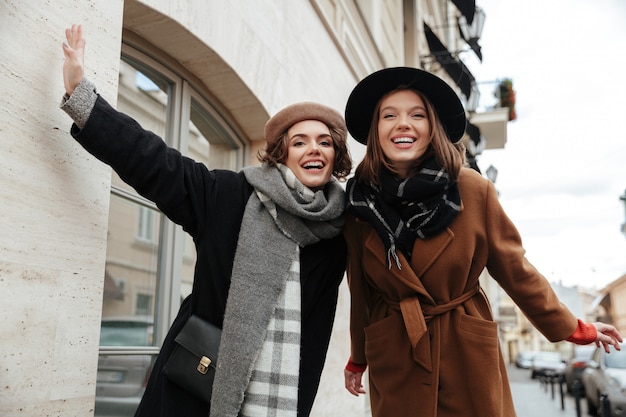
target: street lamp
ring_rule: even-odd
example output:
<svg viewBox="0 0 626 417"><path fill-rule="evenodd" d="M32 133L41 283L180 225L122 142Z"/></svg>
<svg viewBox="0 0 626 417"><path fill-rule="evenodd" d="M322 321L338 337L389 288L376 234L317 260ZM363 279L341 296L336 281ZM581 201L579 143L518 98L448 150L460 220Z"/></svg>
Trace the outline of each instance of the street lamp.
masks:
<svg viewBox="0 0 626 417"><path fill-rule="evenodd" d="M486 17L484 11L480 8L476 7L474 17L471 24L468 23L466 17L463 15L459 17L458 22L459 27L462 38L463 38L475 53L482 63L482 56L481 47L478 43L481 37Z"/></svg>
<svg viewBox="0 0 626 417"><path fill-rule="evenodd" d="M486 170L486 174L488 179L493 183L495 184L497 178L498 172L498 170L492 165L490 165Z"/></svg>

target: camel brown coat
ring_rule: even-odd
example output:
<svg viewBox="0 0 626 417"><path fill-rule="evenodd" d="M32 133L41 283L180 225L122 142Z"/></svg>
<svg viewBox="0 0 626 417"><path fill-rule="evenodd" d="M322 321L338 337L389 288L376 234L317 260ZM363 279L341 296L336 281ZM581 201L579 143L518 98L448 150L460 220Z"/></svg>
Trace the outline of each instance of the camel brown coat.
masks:
<svg viewBox="0 0 626 417"><path fill-rule="evenodd" d="M515 413L496 325L487 299L479 286L479 276L485 267L541 333L551 341L561 341L572 335L577 326L577 318L559 301L547 280L526 260L519 233L501 207L493 184L475 171L464 168L458 178L463 208L449 228L435 237L414 242L411 265L400 252L401 270L393 261L389 270L384 245L374 229L364 221L348 216L345 226L345 234L348 245L348 280L351 292L351 357L354 363L368 363L372 413L374 417L451 417L468 416L513 417Z"/></svg>

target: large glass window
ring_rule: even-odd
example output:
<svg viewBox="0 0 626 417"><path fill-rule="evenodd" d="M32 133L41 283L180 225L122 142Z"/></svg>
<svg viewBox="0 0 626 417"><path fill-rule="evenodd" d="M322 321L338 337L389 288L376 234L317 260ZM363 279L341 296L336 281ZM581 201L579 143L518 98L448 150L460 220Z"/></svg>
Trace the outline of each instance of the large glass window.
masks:
<svg viewBox="0 0 626 417"><path fill-rule="evenodd" d="M105 280L96 396L95 416L133 416L142 395L156 354L182 299L191 292L196 257L193 242L179 227L174 225L162 215L154 204L140 196L113 172L107 247ZM241 142L204 96L188 82L185 74L177 73L134 48L124 45L120 66L117 108L137 120L144 128L157 134L170 145L212 169L237 169L243 151Z"/></svg>

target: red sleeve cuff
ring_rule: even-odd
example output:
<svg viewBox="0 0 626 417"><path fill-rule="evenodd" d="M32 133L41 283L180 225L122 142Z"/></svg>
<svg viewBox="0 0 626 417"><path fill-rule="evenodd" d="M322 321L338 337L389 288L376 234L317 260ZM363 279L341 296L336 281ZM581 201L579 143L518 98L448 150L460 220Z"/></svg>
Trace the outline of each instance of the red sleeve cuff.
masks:
<svg viewBox="0 0 626 417"><path fill-rule="evenodd" d="M367 366L367 364L358 364L353 362L351 358L350 358L345 368L347 371L355 373L362 373L366 370Z"/></svg>
<svg viewBox="0 0 626 417"><path fill-rule="evenodd" d="M579 319L578 320L578 325L576 329L572 335L565 340L576 344L583 345L589 344L595 342L597 338L597 331L595 327L591 324L586 323Z"/></svg>

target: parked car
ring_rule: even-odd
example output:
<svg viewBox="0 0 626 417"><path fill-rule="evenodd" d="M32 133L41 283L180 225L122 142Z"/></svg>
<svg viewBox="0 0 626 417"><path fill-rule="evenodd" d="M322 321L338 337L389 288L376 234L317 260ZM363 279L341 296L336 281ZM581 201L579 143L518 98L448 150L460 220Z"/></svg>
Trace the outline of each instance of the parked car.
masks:
<svg viewBox="0 0 626 417"><path fill-rule="evenodd" d="M566 384L567 392L574 394L574 385L577 381L581 389L580 394L584 393L584 386L582 380L582 374L593 353L596 348L595 344L590 344L588 345L574 346L574 353L571 359L568 360L564 371L564 379Z"/></svg>
<svg viewBox="0 0 626 417"><path fill-rule="evenodd" d="M541 377L547 375L558 375L562 374L565 368L565 361L560 353L556 352L539 351L533 357L531 365L531 378Z"/></svg>
<svg viewBox="0 0 626 417"><path fill-rule="evenodd" d="M112 354L99 355L96 388L95 416L107 417L116 416L133 416L143 394L152 366L153 356L146 354ZM101 348L111 347L113 351L122 347L146 347L153 346L153 322L151 317L140 316L122 317L102 318L100 344Z"/></svg>
<svg viewBox="0 0 626 417"><path fill-rule="evenodd" d="M517 368L528 369L531 367L533 358L536 353L535 351L525 351L519 353L516 358L515 364Z"/></svg>
<svg viewBox="0 0 626 417"><path fill-rule="evenodd" d="M610 417L620 417L625 415L626 411L626 345L625 343L620 351L611 348L610 354L607 354L602 347L596 348L582 375L583 383L585 387L585 395L587 403L588 415L598 415L598 410L601 409L600 399L604 394L610 405Z"/></svg>

